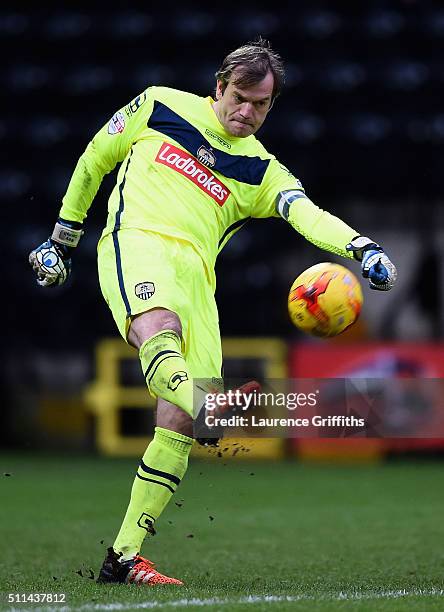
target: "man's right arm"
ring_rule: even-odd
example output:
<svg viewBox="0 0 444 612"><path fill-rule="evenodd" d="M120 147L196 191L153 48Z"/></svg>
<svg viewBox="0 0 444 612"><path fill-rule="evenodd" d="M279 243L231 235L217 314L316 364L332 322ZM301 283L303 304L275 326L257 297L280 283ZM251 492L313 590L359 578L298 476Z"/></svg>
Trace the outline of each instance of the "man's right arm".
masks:
<svg viewBox="0 0 444 612"><path fill-rule="evenodd" d="M66 192L56 225L50 238L30 253L29 261L36 274L38 284L46 287L59 285L65 282L71 271L71 253L78 244L83 233L82 224L105 175L113 170L118 163L123 161L146 124L147 115L153 110L149 88L130 102L127 106L116 112L110 120L94 137L80 158L75 169Z"/></svg>
<svg viewBox="0 0 444 612"><path fill-rule="evenodd" d="M60 212L60 218L82 223L105 175L112 171L118 163L123 161L140 133L146 125L147 114L151 109L150 98L148 89L134 99L126 106L115 113L112 117L93 138L80 158L75 169L66 192Z"/></svg>

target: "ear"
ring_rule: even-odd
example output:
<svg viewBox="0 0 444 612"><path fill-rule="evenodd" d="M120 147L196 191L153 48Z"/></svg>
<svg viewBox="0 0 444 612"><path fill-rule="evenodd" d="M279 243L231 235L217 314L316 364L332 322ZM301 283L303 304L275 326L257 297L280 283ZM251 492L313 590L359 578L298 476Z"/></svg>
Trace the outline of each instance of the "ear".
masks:
<svg viewBox="0 0 444 612"><path fill-rule="evenodd" d="M216 99L219 100L222 98L223 94L223 89L222 82L219 80L217 80L216 87Z"/></svg>

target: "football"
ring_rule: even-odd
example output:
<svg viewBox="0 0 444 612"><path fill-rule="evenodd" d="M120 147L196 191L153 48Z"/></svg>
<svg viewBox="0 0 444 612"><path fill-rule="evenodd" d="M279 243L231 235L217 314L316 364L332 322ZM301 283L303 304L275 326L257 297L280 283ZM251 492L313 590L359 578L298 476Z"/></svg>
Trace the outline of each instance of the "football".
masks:
<svg viewBox="0 0 444 612"><path fill-rule="evenodd" d="M360 284L355 275L342 265L326 262L315 265L302 272L292 284L288 298L288 308L290 317L294 325L302 331L315 336L324 338L336 336L344 331L356 321L360 314L363 302L363 297Z"/></svg>

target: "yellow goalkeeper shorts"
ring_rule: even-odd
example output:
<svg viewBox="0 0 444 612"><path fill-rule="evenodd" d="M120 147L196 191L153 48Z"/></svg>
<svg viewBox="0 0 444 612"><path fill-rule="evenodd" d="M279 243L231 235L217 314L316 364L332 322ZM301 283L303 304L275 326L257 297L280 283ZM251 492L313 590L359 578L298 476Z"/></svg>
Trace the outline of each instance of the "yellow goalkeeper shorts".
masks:
<svg viewBox="0 0 444 612"><path fill-rule="evenodd" d="M122 229L117 232L101 237L98 247L98 267L101 290L122 336L126 341L131 319L136 315L154 308L164 308L177 313L182 325L184 355L193 378L221 377L222 355L218 314L213 290L201 257L188 242L153 232L135 229Z"/></svg>

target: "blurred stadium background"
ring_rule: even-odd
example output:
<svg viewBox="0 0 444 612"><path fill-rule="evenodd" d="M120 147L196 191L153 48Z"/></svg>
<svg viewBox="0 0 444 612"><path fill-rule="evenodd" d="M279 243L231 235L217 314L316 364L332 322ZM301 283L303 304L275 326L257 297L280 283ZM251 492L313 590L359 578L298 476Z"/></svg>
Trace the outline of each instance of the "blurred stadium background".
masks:
<svg viewBox="0 0 444 612"><path fill-rule="evenodd" d="M391 294L374 294L365 289L365 308L360 322L344 336L330 342L317 342L301 336L290 324L285 307L290 283L305 267L332 257L316 249L279 220L252 221L230 242L218 261L218 297L222 334L229 346L229 373L241 376L265 363L277 362L280 375L309 376L303 357L306 347L329 357L332 367L323 366L318 375L343 375L364 363L359 359L364 346L368 375L391 376L407 372L422 376L443 376L442 339L444 327L443 296L443 196L444 114L441 97L444 80L444 9L439 1L392 0L361 3L317 2L280 3L264 11L229 3L212 7L190 3L169 5L168 15L160 5L148 8L136 2L105 12L99 2L83 6L47 4L28 10L10 5L0 8L0 46L6 61L0 77L3 111L0 121L1 156L0 195L3 214L5 313L2 335L2 405L0 434L3 445L25 449L56 448L90 451L97 449L97 420L91 411L97 373L96 348L105 339L117 337L112 318L100 294L96 270L96 244L106 216L106 204L115 177L106 178L90 212L84 238L74 260L74 273L65 287L48 291L39 289L27 264L28 251L48 237L74 165L93 134L108 120L112 113L150 84L162 84L206 95L213 91L215 71L228 51L260 34L268 38L287 63L287 86L259 135L264 144L301 179L312 200L341 217L364 234L377 237L399 266L399 283ZM121 427L139 436L149 428L149 416L139 409L139 395L126 398L127 412L119 416ZM136 363L122 349L121 384L140 387L143 382ZM252 356L251 339L265 337L273 339ZM350 351L347 357L339 370L337 351Z"/></svg>

